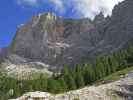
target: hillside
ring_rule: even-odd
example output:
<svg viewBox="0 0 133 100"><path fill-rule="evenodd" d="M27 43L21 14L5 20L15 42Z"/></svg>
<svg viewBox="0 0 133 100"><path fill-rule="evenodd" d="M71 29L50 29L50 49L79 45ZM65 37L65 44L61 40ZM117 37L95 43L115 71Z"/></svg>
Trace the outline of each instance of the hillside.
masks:
<svg viewBox="0 0 133 100"><path fill-rule="evenodd" d="M132 100L133 98L133 72L132 72L133 70L131 71L132 68L128 68L131 70L129 72L127 68L127 70L122 70L124 71L118 72L119 73L124 73L124 72L128 73L128 74L121 76L122 77L118 80L110 83L104 84L97 86L93 85L95 86L89 86L78 90L74 90L66 93L54 95L55 94L51 94L46 92L40 92L38 91L34 92L30 92L23 95L23 96L16 99L11 99L14 100L26 100L31 99L36 100L34 99L43 100ZM116 72L115 74L117 74L118 73ZM115 75L113 75L113 76L117 76Z"/></svg>

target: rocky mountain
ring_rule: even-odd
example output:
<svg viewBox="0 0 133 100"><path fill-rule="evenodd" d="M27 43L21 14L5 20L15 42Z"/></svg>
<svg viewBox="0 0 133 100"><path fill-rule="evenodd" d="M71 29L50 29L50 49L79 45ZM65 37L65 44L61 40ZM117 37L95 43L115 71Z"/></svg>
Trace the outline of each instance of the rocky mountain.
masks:
<svg viewBox="0 0 133 100"><path fill-rule="evenodd" d="M39 14L41 15L35 16L27 23L18 28L16 35L13 40L8 50L8 55L16 55L21 57L25 59L29 62L30 61L34 62L35 61L39 61L44 63L48 65L50 65L50 69L57 69L62 68L63 64L72 65L79 63L84 63L93 60L97 55L104 54L108 54L116 51L122 48L127 47L127 45L132 44L133 44L132 39L133 41L133 0L125 0L125 1L121 3L117 6L114 8L113 13L111 17L104 18L102 14L99 15L92 21L88 19L65 19L61 17L58 17L51 13Z"/></svg>

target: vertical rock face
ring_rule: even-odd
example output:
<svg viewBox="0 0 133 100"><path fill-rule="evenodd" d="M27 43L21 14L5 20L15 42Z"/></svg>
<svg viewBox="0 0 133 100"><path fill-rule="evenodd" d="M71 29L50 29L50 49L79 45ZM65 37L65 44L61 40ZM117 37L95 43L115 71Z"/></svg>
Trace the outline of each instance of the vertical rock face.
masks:
<svg viewBox="0 0 133 100"><path fill-rule="evenodd" d="M114 8L113 15L109 18L104 18L102 14L96 17L94 21L90 21L89 19L81 19L77 20L71 19L64 19L60 17L58 17L51 13L43 14L36 16L33 17L32 20L27 23L23 26L18 29L16 34L10 47L10 53L12 53L29 59L33 61L41 61L52 66L56 66L59 67L64 65L65 64L72 65L78 63L83 63L91 59L97 55L102 54L113 52L119 49L124 47L129 41L133 39L133 1L131 0L126 0Z"/></svg>

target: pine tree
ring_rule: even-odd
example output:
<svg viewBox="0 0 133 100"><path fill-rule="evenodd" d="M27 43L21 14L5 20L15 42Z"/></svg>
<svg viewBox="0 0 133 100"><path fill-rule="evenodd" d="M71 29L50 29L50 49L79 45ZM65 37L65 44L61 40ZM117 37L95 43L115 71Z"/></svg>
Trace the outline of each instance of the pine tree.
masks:
<svg viewBox="0 0 133 100"><path fill-rule="evenodd" d="M72 75L69 75L65 78L67 78L67 83L69 90L73 90L76 89L76 84L74 78L73 79Z"/></svg>
<svg viewBox="0 0 133 100"><path fill-rule="evenodd" d="M92 65L90 64L85 64L83 68L83 73L82 71L84 78L84 80L86 85L90 84L94 81L95 81L96 78L94 69Z"/></svg>
<svg viewBox="0 0 133 100"><path fill-rule="evenodd" d="M61 73L64 75L62 76L65 76L69 74L70 74L70 70L68 66L65 65Z"/></svg>
<svg viewBox="0 0 133 100"><path fill-rule="evenodd" d="M76 76L76 78L75 79L77 88L83 87L85 85L84 80L84 79L81 73L77 73Z"/></svg>
<svg viewBox="0 0 133 100"><path fill-rule="evenodd" d="M58 80L59 84L60 82L61 88L61 92L63 92L67 91L67 85L63 77L60 77Z"/></svg>
<svg viewBox="0 0 133 100"><path fill-rule="evenodd" d="M47 79L43 77L43 74L41 74L39 79L40 83L40 90L42 91L46 91L47 89Z"/></svg>
<svg viewBox="0 0 133 100"><path fill-rule="evenodd" d="M114 72L116 72L119 67L119 64L113 55L109 57L109 62L111 69L112 74Z"/></svg>
<svg viewBox="0 0 133 100"><path fill-rule="evenodd" d="M21 96L20 90L19 86L14 86L14 90L13 88L14 92L14 97L17 97Z"/></svg>
<svg viewBox="0 0 133 100"><path fill-rule="evenodd" d="M66 83L69 90L77 89L76 88L76 84L74 78L72 74L73 73L72 70L69 69L68 66L64 66L62 73L62 75Z"/></svg>
<svg viewBox="0 0 133 100"><path fill-rule="evenodd" d="M98 57L97 56L95 69L96 79L100 79L104 77L106 75L106 71L103 61L102 63L103 58L102 57Z"/></svg>
<svg viewBox="0 0 133 100"><path fill-rule="evenodd" d="M62 89L58 81L54 79L50 78L52 79L48 79L48 84L47 91L53 93L59 93L63 90Z"/></svg>
<svg viewBox="0 0 133 100"><path fill-rule="evenodd" d="M106 75L112 74L111 73L111 68L109 62L109 60L107 56L103 57L103 61L102 59L104 66Z"/></svg>
<svg viewBox="0 0 133 100"><path fill-rule="evenodd" d="M83 87L85 85L84 80L82 73L82 70L81 65L78 64L75 68L74 72L73 72L75 75L74 79L75 79L76 84L77 88Z"/></svg>

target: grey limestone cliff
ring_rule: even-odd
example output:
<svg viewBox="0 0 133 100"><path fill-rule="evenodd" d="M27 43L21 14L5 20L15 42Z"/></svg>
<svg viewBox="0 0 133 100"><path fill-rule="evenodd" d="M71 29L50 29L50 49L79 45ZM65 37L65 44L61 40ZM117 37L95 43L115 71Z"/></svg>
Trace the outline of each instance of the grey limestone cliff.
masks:
<svg viewBox="0 0 133 100"><path fill-rule="evenodd" d="M41 14L37 16L35 16L28 22L24 25L22 26L18 29L11 45L9 48L9 54L14 54L25 58L31 61L40 61L51 66L56 66L56 68L61 68L64 64L73 65L79 63L83 63L88 62L95 58L97 56L95 55L104 54L108 54L118 50L122 48L127 47L128 44L133 44L131 41L133 40L133 0L125 0L125 1L121 3L117 6L114 8L113 13L111 17L104 18L102 14L101 14L97 16L96 17L94 21L92 21L88 19L65 19L61 17L58 17L51 13Z"/></svg>

